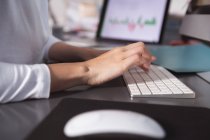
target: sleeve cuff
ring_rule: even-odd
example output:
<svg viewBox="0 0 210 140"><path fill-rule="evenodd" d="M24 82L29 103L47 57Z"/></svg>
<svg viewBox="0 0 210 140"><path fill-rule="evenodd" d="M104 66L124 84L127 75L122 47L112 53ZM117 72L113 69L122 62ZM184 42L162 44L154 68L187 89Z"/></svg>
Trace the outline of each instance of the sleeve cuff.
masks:
<svg viewBox="0 0 210 140"><path fill-rule="evenodd" d="M41 64L40 68L41 66L40 72L35 73L40 75L36 77L39 77L39 79L37 79L38 83L39 83L39 87L40 91L36 92L38 93L35 98L49 98L50 94L50 90L51 80L49 68L46 66L48 65L42 64Z"/></svg>

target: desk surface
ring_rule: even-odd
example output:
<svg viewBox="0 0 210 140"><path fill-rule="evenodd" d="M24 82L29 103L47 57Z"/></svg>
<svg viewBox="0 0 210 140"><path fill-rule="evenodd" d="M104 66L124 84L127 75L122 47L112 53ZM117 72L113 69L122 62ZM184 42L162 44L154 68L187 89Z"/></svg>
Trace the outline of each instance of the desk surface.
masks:
<svg viewBox="0 0 210 140"><path fill-rule="evenodd" d="M136 98L132 100L130 99L128 90L126 87L122 77L120 77L102 85L97 87L85 87L72 89L69 91L65 91L57 93L50 97L50 99L36 100L31 100L15 103L0 105L0 138L4 140L13 140L11 139L19 140L23 139L31 133L40 123L54 108L62 99L71 97L72 98L80 98L100 100L118 101L138 103L155 104L173 105L190 106L198 106L203 107L210 108L210 85L202 79L194 74L175 74L178 78L195 91L196 95L196 99L177 99L155 98Z"/></svg>

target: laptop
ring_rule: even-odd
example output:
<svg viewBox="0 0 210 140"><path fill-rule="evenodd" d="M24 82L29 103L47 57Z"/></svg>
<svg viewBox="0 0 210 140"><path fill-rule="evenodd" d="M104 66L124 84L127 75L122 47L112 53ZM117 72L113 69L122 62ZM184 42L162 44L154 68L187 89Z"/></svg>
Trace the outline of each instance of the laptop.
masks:
<svg viewBox="0 0 210 140"><path fill-rule="evenodd" d="M96 37L97 41L111 42L115 42L128 43L141 41L146 43L153 44L157 44L161 43L162 38L166 19L170 0L114 0L105 0L102 10L98 29Z"/></svg>

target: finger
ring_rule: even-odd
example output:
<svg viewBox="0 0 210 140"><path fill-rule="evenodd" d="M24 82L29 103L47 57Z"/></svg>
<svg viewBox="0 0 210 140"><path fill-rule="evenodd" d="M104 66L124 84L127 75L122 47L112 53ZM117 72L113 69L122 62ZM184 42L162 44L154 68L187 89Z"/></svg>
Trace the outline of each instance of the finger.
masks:
<svg viewBox="0 0 210 140"><path fill-rule="evenodd" d="M139 62L139 66L145 71L148 71L150 68L151 63L156 60L156 57L152 56L152 61L149 62L143 59L142 60L140 64Z"/></svg>
<svg viewBox="0 0 210 140"><path fill-rule="evenodd" d="M139 57L139 63L138 65L142 67L143 67L143 64L147 64L148 68L154 58L153 57L146 49L146 53L147 53L145 56L144 51L144 47L140 46L136 46L138 47L134 47L133 49L127 50L126 53L125 51L123 56L125 60L126 58L127 60L127 58L132 56L133 55L138 55ZM144 54L144 57L141 55Z"/></svg>
<svg viewBox="0 0 210 140"><path fill-rule="evenodd" d="M151 54L146 48L145 51L143 52L145 52L142 56L142 61L144 62L141 62L145 64L146 65L141 67L144 67L149 68L152 62L156 60L156 57Z"/></svg>
<svg viewBox="0 0 210 140"><path fill-rule="evenodd" d="M145 59L143 63L143 61L140 63L139 64L140 67L145 70L149 70L151 63L152 62L146 62Z"/></svg>
<svg viewBox="0 0 210 140"><path fill-rule="evenodd" d="M134 66L137 66L139 63L139 56L138 55L134 55L132 56L127 58L123 60L123 69L124 71Z"/></svg>
<svg viewBox="0 0 210 140"><path fill-rule="evenodd" d="M144 51L144 47L140 46L136 46L138 47L133 47L133 48L126 50L128 51L123 52L122 57L122 59L125 59L133 55L139 55L140 59L141 58Z"/></svg>
<svg viewBox="0 0 210 140"><path fill-rule="evenodd" d="M142 67L147 70L149 70L150 66L150 64L143 64Z"/></svg>
<svg viewBox="0 0 210 140"><path fill-rule="evenodd" d="M129 50L133 48L141 46L142 47L144 47L144 43L142 42L138 42L130 44L126 46L125 45L125 50Z"/></svg>
<svg viewBox="0 0 210 140"><path fill-rule="evenodd" d="M125 52L124 56L125 54L124 59L131 56L132 55L138 54L139 52L140 57L143 53L144 49L144 43L142 42L136 42L138 43L133 43L128 45L124 47L124 52Z"/></svg>
<svg viewBox="0 0 210 140"><path fill-rule="evenodd" d="M155 61L157 58L154 56L153 55L152 61Z"/></svg>
<svg viewBox="0 0 210 140"><path fill-rule="evenodd" d="M142 69L147 72L149 69L149 68L143 65L142 64L141 69Z"/></svg>
<svg viewBox="0 0 210 140"><path fill-rule="evenodd" d="M133 55L135 56L132 56L124 60L124 66L123 70L125 71L132 67L137 66L139 66L140 61L141 62L138 55ZM143 70L147 72L149 70L149 66L146 64L141 64L141 66L140 66Z"/></svg>
<svg viewBox="0 0 210 140"><path fill-rule="evenodd" d="M138 43L134 43L129 45L125 47L127 50L128 51L124 52L128 54L124 56L127 57L128 57L137 53L139 53L140 58L142 56L144 60L144 63L152 63L150 62L154 60L154 59L150 52L144 47L144 43L140 42L136 42Z"/></svg>
<svg viewBox="0 0 210 140"><path fill-rule="evenodd" d="M153 58L152 54L145 48L144 53L142 55L143 59L144 59L149 62L151 62Z"/></svg>
<svg viewBox="0 0 210 140"><path fill-rule="evenodd" d="M128 45L124 47L124 54L122 56L123 59L126 59L132 56L137 54L138 55L139 55L138 59L139 58L138 62L140 62L136 65L138 65L145 69L145 70L148 69L149 69L151 62L153 62L156 58L153 56L151 54L148 50L144 48L144 44L142 42L139 42L135 43Z"/></svg>

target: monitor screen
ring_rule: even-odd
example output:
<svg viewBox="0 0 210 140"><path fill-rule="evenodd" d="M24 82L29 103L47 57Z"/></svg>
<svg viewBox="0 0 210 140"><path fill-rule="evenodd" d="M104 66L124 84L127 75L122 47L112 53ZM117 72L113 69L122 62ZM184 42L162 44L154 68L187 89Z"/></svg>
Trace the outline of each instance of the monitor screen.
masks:
<svg viewBox="0 0 210 140"><path fill-rule="evenodd" d="M118 40L137 41L142 41L152 43L159 43L161 39L161 34L163 29L163 25L166 14L168 7L168 0L108 0L105 4L105 6L103 10L102 17L100 25L100 32L98 36L102 38Z"/></svg>

